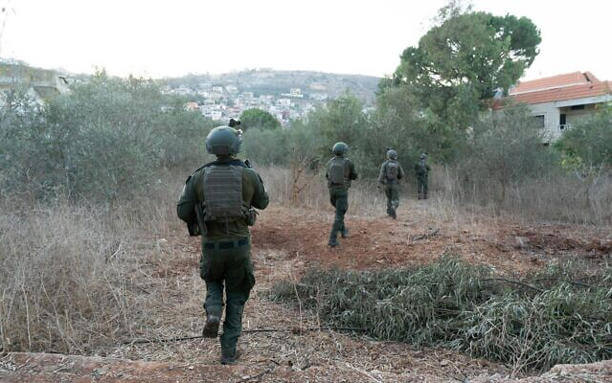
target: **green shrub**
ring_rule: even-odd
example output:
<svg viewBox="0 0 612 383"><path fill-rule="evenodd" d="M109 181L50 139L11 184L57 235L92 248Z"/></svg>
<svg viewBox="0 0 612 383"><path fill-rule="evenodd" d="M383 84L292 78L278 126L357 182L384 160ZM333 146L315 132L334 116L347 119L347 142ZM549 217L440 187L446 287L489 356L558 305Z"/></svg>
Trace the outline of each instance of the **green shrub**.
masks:
<svg viewBox="0 0 612 383"><path fill-rule="evenodd" d="M565 154L568 165L579 165L586 167L612 166L612 105L609 105L590 117L577 123L573 128L565 132L561 138L555 145L559 149Z"/></svg>
<svg viewBox="0 0 612 383"><path fill-rule="evenodd" d="M163 96L155 82L131 78L125 80L109 78L102 72L86 82L73 86L70 93L53 98L43 108L32 102L23 94L15 94L11 101L3 106L0 113L0 137L0 190L4 193L32 193L39 198L65 195L72 199L79 198L112 201L146 191L155 185L157 169L200 160L204 154L204 140L212 124L197 113L183 111L182 100Z"/></svg>

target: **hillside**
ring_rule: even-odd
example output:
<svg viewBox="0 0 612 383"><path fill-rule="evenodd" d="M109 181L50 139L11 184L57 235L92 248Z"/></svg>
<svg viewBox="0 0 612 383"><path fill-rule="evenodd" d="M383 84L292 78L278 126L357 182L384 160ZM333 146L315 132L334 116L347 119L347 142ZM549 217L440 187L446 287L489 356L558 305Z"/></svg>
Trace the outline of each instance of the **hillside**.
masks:
<svg viewBox="0 0 612 383"><path fill-rule="evenodd" d="M267 94L277 96L288 92L293 88L299 88L306 97L310 95L326 95L330 98L335 98L347 90L368 104L373 101L380 78L361 75L336 74L307 71L279 71L268 69L259 69L215 75L204 74L200 75L192 74L177 78L168 78L163 80L171 87L185 86L194 89L206 88L216 86L224 87L232 85L243 91L251 92L258 96Z"/></svg>

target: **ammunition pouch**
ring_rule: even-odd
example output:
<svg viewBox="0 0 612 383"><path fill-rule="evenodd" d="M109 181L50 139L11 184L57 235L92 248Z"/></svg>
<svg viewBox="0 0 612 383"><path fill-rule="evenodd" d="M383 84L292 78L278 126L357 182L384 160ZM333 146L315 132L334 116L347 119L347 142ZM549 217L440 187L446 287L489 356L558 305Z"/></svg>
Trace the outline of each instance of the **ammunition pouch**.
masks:
<svg viewBox="0 0 612 383"><path fill-rule="evenodd" d="M250 207L243 203L241 207L241 216L233 217L215 217L207 214L206 208L206 204L204 202L202 205L202 215L203 221L208 222L212 221L221 222L225 222L227 223L236 221L244 218L248 226L252 226L255 224L257 216L259 213L254 207Z"/></svg>
<svg viewBox="0 0 612 383"><path fill-rule="evenodd" d="M250 226L254 226L258 214L259 214L257 210L251 207L247 211L246 217L247 225Z"/></svg>
<svg viewBox="0 0 612 383"><path fill-rule="evenodd" d="M201 235L201 231L199 226L197 222L189 222L191 223L187 223L188 232L190 236L199 236Z"/></svg>

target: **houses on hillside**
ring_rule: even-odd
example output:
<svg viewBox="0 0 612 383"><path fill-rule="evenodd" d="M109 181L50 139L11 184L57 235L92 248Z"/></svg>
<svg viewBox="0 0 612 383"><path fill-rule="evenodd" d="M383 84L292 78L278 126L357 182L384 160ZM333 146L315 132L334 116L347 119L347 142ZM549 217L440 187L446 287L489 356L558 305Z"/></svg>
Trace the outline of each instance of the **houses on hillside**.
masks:
<svg viewBox="0 0 612 383"><path fill-rule="evenodd" d="M549 140L553 141L559 138L564 130L571 128L572 124L599 109L612 101L612 82L599 80L590 72L576 72L528 81L520 82L509 90L509 98L515 102L526 104L534 117L538 119L541 127L545 129Z"/></svg>
<svg viewBox="0 0 612 383"><path fill-rule="evenodd" d="M3 102L3 93L7 90L22 86L26 93L31 99L40 104L51 97L68 91L68 81L66 77L54 71L28 67L20 64L4 63L0 63L0 106Z"/></svg>

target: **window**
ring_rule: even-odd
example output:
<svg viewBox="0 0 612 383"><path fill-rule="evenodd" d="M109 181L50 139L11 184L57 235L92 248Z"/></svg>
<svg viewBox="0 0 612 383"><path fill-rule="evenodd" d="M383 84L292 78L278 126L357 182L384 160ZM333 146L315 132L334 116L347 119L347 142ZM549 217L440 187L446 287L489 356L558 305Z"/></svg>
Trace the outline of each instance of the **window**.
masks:
<svg viewBox="0 0 612 383"><path fill-rule="evenodd" d="M560 114L560 118L559 127L560 130L565 130L563 129L567 128L566 115L567 114L564 113Z"/></svg>
<svg viewBox="0 0 612 383"><path fill-rule="evenodd" d="M534 118L536 121L536 126L539 128L544 128L545 126L545 116L543 115L538 115L534 116Z"/></svg>

